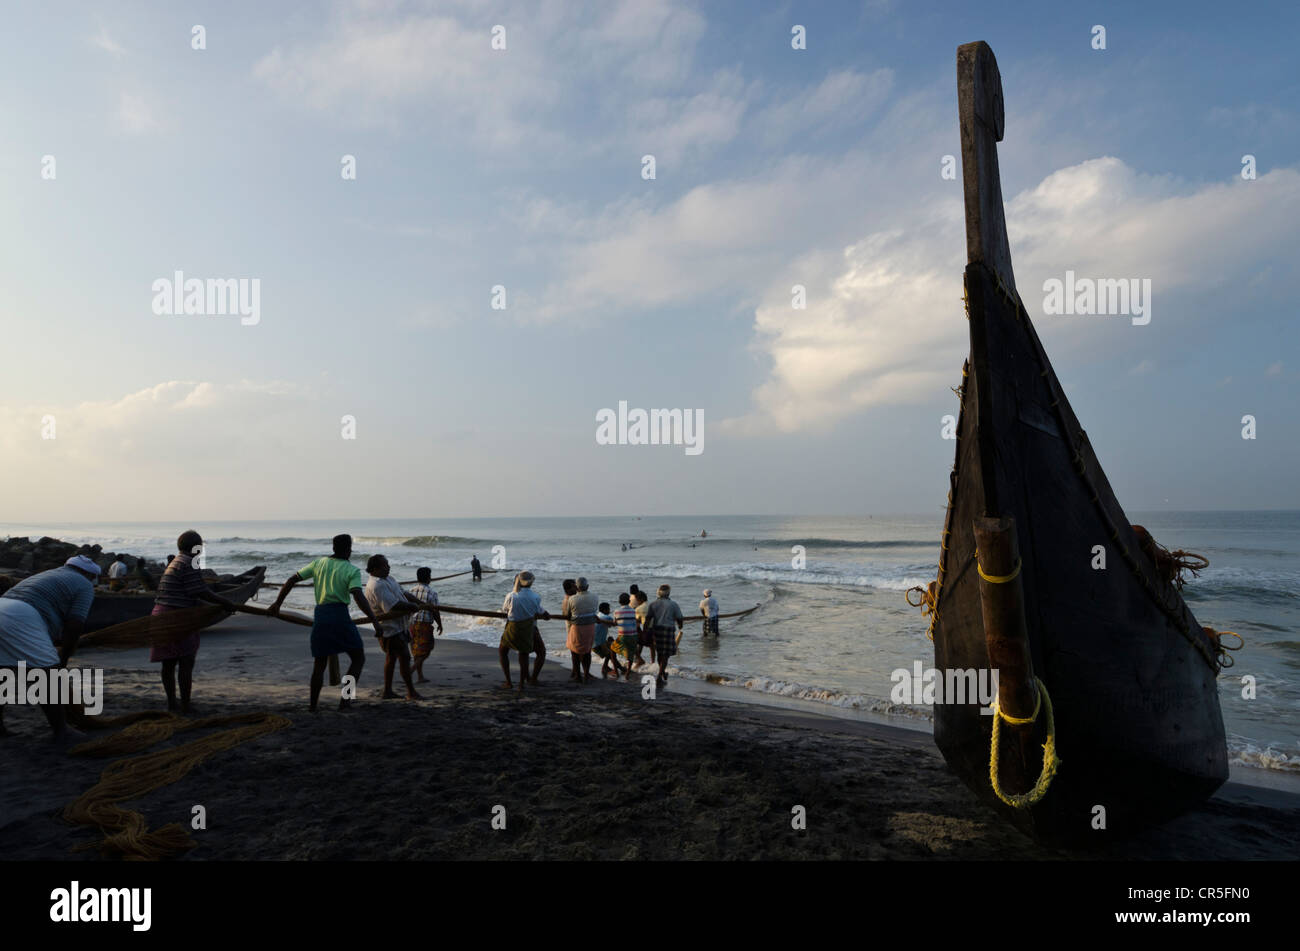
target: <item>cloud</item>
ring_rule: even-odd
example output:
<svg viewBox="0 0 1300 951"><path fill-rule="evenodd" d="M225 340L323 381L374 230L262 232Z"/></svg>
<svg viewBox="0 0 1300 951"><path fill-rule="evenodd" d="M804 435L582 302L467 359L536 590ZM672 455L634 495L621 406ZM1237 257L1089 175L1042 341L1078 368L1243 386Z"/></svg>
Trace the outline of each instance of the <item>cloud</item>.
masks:
<svg viewBox="0 0 1300 951"><path fill-rule="evenodd" d="M248 461L265 454L268 459L294 458L300 453L298 423L304 410L311 412L311 391L291 383L241 381L232 383L167 381L122 395L72 404L0 408L0 447L6 460L4 487L13 511L23 511L22 498L62 499L61 505L75 508L77 502L113 493L119 503L135 505L142 514L163 509L178 513L208 490L227 500L258 477L256 468L250 469Z"/></svg>
<svg viewBox="0 0 1300 951"><path fill-rule="evenodd" d="M867 75L847 69L831 73L817 86L799 90L782 101L766 107L755 119L755 132L766 147L775 147L843 124L848 116L854 123L859 123L879 109L887 100L893 85L894 75L892 70L882 68Z"/></svg>
<svg viewBox="0 0 1300 951"><path fill-rule="evenodd" d="M668 102L656 106L654 95L684 82L690 74L696 46L705 28L703 17L676 0L622 0L616 3L570 6L518 2L499 5L485 18L476 6L420 5L414 10L364 2L346 4L322 35L272 49L253 65L252 75L284 100L346 125L401 125L418 122L454 130L490 150L571 150L578 147L560 130L571 122L576 104L593 95L597 99L596 114L616 117L622 132L628 125L629 87L636 90L634 101L664 128ZM692 95L681 102L686 111L679 149L695 138L704 143L726 136L737 107L723 98ZM505 27L506 49L491 49L493 26Z"/></svg>
<svg viewBox="0 0 1300 951"><path fill-rule="evenodd" d="M1271 376L1281 375L1283 364L1281 361L1277 361L1268 366L1266 370L1266 375Z"/></svg>
<svg viewBox="0 0 1300 951"><path fill-rule="evenodd" d="M143 98L122 92L119 98L117 110L115 116L120 127L131 133L142 133L158 128L159 124L154 117L151 107Z"/></svg>
<svg viewBox="0 0 1300 951"><path fill-rule="evenodd" d="M108 33L106 27L101 25L99 33L95 36L91 38L89 42L94 46L117 57L124 55L126 51Z"/></svg>
<svg viewBox="0 0 1300 951"><path fill-rule="evenodd" d="M803 261L810 275L808 309L792 310L788 280L770 287L754 316L755 346L772 363L769 378L754 391L754 413L725 423L729 428L748 431L773 425L783 430L825 426L862 408L923 400L950 379L966 353L966 327L959 317L965 231L959 203L950 201L870 235L844 250L839 268L830 268L826 254L812 254ZM1152 279L1154 321L1177 320L1168 302L1177 295L1243 284L1300 241L1300 173L1293 169L1276 170L1253 181L1187 187L1165 177L1141 175L1116 158L1105 157L1059 170L1006 203L1017 284L1031 316L1042 314L1042 282L1072 268L1079 276ZM1068 340L1092 328L1087 318L1064 319Z"/></svg>

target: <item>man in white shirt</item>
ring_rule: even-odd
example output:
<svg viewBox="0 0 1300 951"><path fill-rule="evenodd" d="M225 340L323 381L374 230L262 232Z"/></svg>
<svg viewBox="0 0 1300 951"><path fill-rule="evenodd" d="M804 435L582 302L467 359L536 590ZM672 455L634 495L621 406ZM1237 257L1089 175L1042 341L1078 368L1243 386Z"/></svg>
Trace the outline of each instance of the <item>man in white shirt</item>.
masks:
<svg viewBox="0 0 1300 951"><path fill-rule="evenodd" d="M128 567L120 556L110 565L107 574L110 590L120 590L124 585L124 581L128 573Z"/></svg>
<svg viewBox="0 0 1300 951"><path fill-rule="evenodd" d="M506 616L506 624L499 647L499 658L505 677L502 687L507 690L514 686L511 681L509 651L514 650L519 653L520 675L519 691L524 692L526 681L536 685L540 671L545 661L546 651L536 625L536 618L550 619L550 614L542 608L540 597L532 590L534 575L527 570L516 576L513 589L505 598L502 609ZM531 651L536 657L531 677L528 676L528 656Z"/></svg>
<svg viewBox="0 0 1300 951"><path fill-rule="evenodd" d="M376 616L393 612L402 612L400 616L381 621L381 632L376 635L385 653L383 700L398 698L392 689L395 662L400 664L401 675L407 689L406 699L421 699L412 682L410 653L407 646L410 641L406 615L420 609L421 605L410 599L395 580L390 577L390 565L385 556L376 554L368 560L367 571L370 576L365 585L364 592L369 605Z"/></svg>
<svg viewBox="0 0 1300 951"><path fill-rule="evenodd" d="M719 634L718 621L719 608L717 600L712 595L711 589L707 588L703 590L704 599L700 602L699 607L703 620L703 637L711 633L715 636Z"/></svg>

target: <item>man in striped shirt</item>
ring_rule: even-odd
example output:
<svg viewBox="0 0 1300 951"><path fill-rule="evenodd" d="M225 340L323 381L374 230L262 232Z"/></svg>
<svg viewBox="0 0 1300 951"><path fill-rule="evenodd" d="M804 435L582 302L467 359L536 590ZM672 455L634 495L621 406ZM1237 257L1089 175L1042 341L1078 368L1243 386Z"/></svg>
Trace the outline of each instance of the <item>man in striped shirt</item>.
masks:
<svg viewBox="0 0 1300 951"><path fill-rule="evenodd" d="M159 582L155 603L151 614L155 616L195 608L202 602L217 604L234 613L236 605L213 592L205 582L200 571L193 566L193 558L202 551L203 541L198 532L191 530L181 534L177 539L178 554L170 561ZM180 706L182 713L189 713L194 666L200 643L200 629L196 623L189 629L155 642L151 649L150 662L161 662L161 676L169 710L176 710L177 671L179 666Z"/></svg>
<svg viewBox="0 0 1300 951"><path fill-rule="evenodd" d="M618 639L618 647L627 662L626 679L631 681L633 662L636 657L639 646L636 611L631 604L631 598L627 591L619 594L619 607L615 609L612 616L615 622Z"/></svg>

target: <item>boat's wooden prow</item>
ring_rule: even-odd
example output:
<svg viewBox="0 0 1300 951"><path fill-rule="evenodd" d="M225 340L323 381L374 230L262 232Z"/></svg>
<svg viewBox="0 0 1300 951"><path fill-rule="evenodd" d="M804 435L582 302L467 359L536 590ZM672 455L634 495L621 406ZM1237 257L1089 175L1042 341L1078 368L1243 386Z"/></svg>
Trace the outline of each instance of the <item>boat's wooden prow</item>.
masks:
<svg viewBox="0 0 1300 951"><path fill-rule="evenodd" d="M935 703L935 740L954 772L1019 827L1046 842L1101 842L1169 818L1211 794L1227 777L1227 752L1218 695L1215 648L1178 593L1148 560L1058 380L1014 284L996 156L1005 123L997 63L986 43L974 43L957 50L968 255L965 284L971 348L962 388L955 459L932 612L935 668L946 676L1006 668L1005 725L997 750L1002 771L1000 792L990 774L993 719L973 703ZM1032 715L1040 696L1046 721L1018 723ZM1014 574L1016 584L988 582Z"/></svg>
<svg viewBox="0 0 1300 951"><path fill-rule="evenodd" d="M959 47L957 53L958 86L968 263L982 263L996 273L1010 291L1016 291L1005 221L996 143L1002 140L1005 126L1004 104L1000 74L994 54L986 42L980 41Z"/></svg>

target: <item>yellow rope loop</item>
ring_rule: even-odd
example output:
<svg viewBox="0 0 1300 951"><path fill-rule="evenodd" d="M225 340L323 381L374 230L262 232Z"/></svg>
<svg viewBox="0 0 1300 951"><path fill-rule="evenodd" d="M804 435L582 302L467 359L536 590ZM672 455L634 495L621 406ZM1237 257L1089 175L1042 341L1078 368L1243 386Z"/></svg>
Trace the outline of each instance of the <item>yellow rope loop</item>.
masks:
<svg viewBox="0 0 1300 951"><path fill-rule="evenodd" d="M924 587L918 585L910 588L905 592L905 598L910 606L915 607L922 607L925 601L925 591ZM922 599L915 602L911 601L911 592L919 592Z"/></svg>
<svg viewBox="0 0 1300 951"><path fill-rule="evenodd" d="M977 571L980 577L984 580L991 583L998 584L1008 583L1016 578L1019 574L1023 563L1018 558L1015 566L1009 574L1003 575L992 575L985 573L979 563L977 557L976 562Z"/></svg>
<svg viewBox="0 0 1300 951"><path fill-rule="evenodd" d="M994 701L989 773L992 791L1002 802L1014 808L1026 808L1039 802L1046 794L1061 762L1056 753L1054 716L1050 696L1041 680L1034 678L1038 699L1033 716L1027 720L1012 718L1001 711L998 701ZM1032 723L1037 717L1040 705L1045 712L1047 736L1043 748L1042 768L1035 784L1029 792L1022 794L1008 794L1003 791L999 780L998 751L1001 721L1005 719L1010 724Z"/></svg>
<svg viewBox="0 0 1300 951"><path fill-rule="evenodd" d="M1244 645L1244 638L1239 633L1232 631L1218 631L1210 627L1203 627L1203 631L1210 639L1216 653L1216 662L1220 670L1227 669L1235 665L1235 660L1230 653L1241 649ZM1228 635L1238 639L1237 645L1229 646L1223 643L1222 639Z"/></svg>

